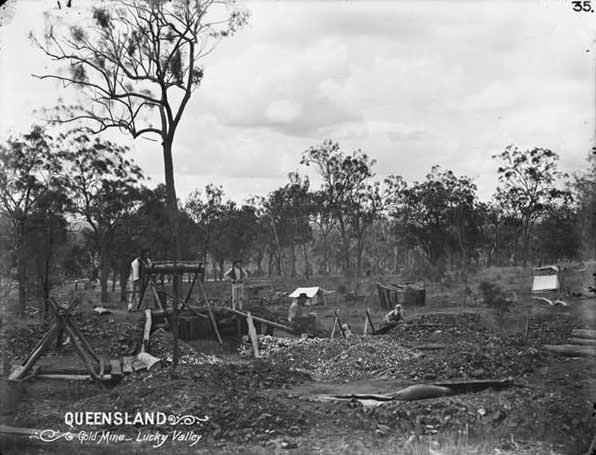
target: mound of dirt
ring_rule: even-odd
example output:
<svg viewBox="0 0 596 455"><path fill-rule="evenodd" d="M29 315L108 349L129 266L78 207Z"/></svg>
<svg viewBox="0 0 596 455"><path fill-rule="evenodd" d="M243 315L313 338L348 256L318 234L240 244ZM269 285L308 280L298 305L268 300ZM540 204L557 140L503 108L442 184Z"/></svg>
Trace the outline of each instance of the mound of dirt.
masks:
<svg viewBox="0 0 596 455"><path fill-rule="evenodd" d="M285 393L273 390L308 380L307 376L259 362L248 365L206 365L200 368L189 366L181 368L175 377L165 370L128 377L122 385L108 393L97 395L74 403L69 410L78 411L119 411L133 413L138 411L147 412L163 412L169 415L191 415L208 418L207 423L184 426L185 430L199 430L202 434L218 439L242 441L267 439L276 435L300 435L307 426L307 416L297 405L289 401ZM164 425L155 428L165 431L182 428ZM119 431L131 431L135 428L119 427Z"/></svg>
<svg viewBox="0 0 596 455"><path fill-rule="evenodd" d="M311 338L280 338L268 336L259 336L259 354L273 364L290 369L296 369L308 372L319 378L327 379L366 376L378 374L392 368L404 368L408 363L422 355L419 351L412 350L401 346L393 340L385 337L375 337L353 336L348 339L338 338L333 339ZM241 356L248 357L253 355L252 347L250 342L246 337L239 349Z"/></svg>
<svg viewBox="0 0 596 455"><path fill-rule="evenodd" d="M215 365L222 364L222 360L213 355L208 355L200 352L182 340L178 340L179 365ZM166 361L172 363L173 337L171 333L163 329L159 329L151 334L148 349L149 353Z"/></svg>
<svg viewBox="0 0 596 455"><path fill-rule="evenodd" d="M463 342L446 346L444 350L426 351L423 356L404 366L397 368L388 368L386 374L399 377L408 376L414 379L424 379L479 378L524 377L534 372L543 364L545 354L535 347L523 345L518 338L495 338L485 343Z"/></svg>
<svg viewBox="0 0 596 455"><path fill-rule="evenodd" d="M462 313L433 313L423 314L413 319L409 319L392 329L388 334L401 342L418 341L449 341L453 340L460 341L485 341L494 335L494 331L485 324L480 314L469 312Z"/></svg>
<svg viewBox="0 0 596 455"><path fill-rule="evenodd" d="M355 430L365 429L384 436L397 433L423 435L459 434L470 438L523 439L559 443L563 434L569 446L586 447L593 433L593 422L590 416L591 408L589 403L582 404L571 397L540 389L536 390L527 388L512 388L498 392L490 391L426 400L403 402L392 402L379 406L372 411L354 403L336 404L331 412L334 417L342 416Z"/></svg>
<svg viewBox="0 0 596 455"><path fill-rule="evenodd" d="M115 320L108 315L99 315L92 313L75 313L72 318L73 322L87 339L95 352L98 356L117 357L131 355L137 351L142 337L142 324L132 321ZM29 354L50 328L50 323L46 322L33 325L7 328L6 336L8 351L12 353L14 358L24 358ZM74 357L76 354L72 344L67 344L61 348L60 356ZM56 343L53 341L45 355L50 357L57 354L55 347ZM66 332L63 336L63 341L66 337Z"/></svg>

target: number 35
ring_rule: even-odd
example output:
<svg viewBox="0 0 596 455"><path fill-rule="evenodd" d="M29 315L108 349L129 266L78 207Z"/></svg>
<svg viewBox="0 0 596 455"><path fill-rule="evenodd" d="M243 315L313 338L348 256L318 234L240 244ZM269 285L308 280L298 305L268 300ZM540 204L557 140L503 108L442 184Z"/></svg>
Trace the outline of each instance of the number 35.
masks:
<svg viewBox="0 0 596 455"><path fill-rule="evenodd" d="M583 11L587 12L591 12L592 10L591 0L582 0L584 1L574 0L576 1L572 1L573 9L574 11L578 12Z"/></svg>

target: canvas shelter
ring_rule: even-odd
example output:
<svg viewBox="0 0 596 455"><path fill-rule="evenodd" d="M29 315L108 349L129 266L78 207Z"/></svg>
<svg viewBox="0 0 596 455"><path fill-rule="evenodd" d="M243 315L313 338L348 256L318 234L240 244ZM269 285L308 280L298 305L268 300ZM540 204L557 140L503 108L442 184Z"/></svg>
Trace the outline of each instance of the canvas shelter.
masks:
<svg viewBox="0 0 596 455"><path fill-rule="evenodd" d="M545 266L543 267L535 268L534 273L532 287L532 293L559 291L560 289L559 268L556 266Z"/></svg>
<svg viewBox="0 0 596 455"><path fill-rule="evenodd" d="M299 296L304 293L307 297L306 305L313 305L322 304L326 303L326 299L328 295L333 293L335 291L328 291L320 287L300 287L295 290L288 296L292 301L296 301Z"/></svg>

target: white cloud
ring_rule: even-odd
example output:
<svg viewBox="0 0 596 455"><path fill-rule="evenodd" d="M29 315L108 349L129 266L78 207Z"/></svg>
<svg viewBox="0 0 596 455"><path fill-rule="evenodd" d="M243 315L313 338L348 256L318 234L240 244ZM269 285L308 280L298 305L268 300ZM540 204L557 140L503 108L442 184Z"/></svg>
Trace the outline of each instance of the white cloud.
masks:
<svg viewBox="0 0 596 455"><path fill-rule="evenodd" d="M266 119L274 124L279 123L286 124L296 120L302 112L302 106L298 104L285 99L280 100L275 100L268 105L264 114Z"/></svg>
<svg viewBox="0 0 596 455"><path fill-rule="evenodd" d="M435 163L476 178L482 195L489 196L494 186L495 165L489 157L511 143L548 147L562 154L561 165L569 170L582 165L593 140L594 122L594 32L587 15L571 14L565 2L462 2L454 9L451 2L374 2L267 2L247 2L252 14L248 28L223 42L205 63L205 79L188 106L175 140L174 155L180 195L211 182L224 184L235 197L269 190L285 181L288 172L297 168L302 151L328 137L339 141L347 152L359 148L378 160L377 175L399 173L410 179L422 178ZM29 125L31 108L52 105L58 93L71 100L72 95L53 84L32 79L29 74L43 69L47 62L29 46L24 34L43 19L39 9L35 19L37 2L20 1L13 23L0 29L3 45L0 54L0 95L3 107L0 132ZM161 152L158 144L137 139L133 153L146 172L162 180Z"/></svg>

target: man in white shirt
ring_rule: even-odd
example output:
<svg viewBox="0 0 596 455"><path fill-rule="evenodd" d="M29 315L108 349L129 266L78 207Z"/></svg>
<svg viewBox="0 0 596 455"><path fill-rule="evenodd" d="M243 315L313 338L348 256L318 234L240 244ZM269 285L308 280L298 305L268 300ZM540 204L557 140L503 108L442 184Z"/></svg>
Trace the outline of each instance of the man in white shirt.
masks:
<svg viewBox="0 0 596 455"><path fill-rule="evenodd" d="M131 263L131 269L129 279L129 290L128 311L133 311L137 309L139 296L142 285L142 279L144 275L145 268L151 265L151 261L148 256L151 252L147 249L142 249L140 256L136 257Z"/></svg>
<svg viewBox="0 0 596 455"><path fill-rule="evenodd" d="M225 273L224 278L232 282L232 308L242 310L244 305L244 288L243 281L247 274L245 270L243 269L241 260L238 259L233 262L232 268Z"/></svg>

